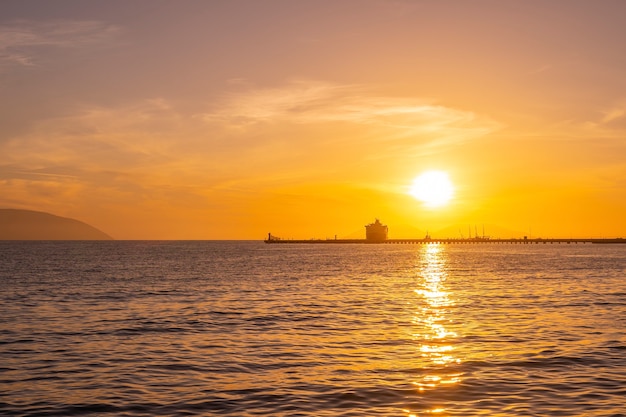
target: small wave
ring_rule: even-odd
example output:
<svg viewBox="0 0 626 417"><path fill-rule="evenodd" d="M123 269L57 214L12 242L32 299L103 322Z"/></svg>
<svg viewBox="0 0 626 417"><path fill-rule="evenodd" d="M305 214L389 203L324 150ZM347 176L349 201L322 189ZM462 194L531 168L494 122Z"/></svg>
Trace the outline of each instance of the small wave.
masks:
<svg viewBox="0 0 626 417"><path fill-rule="evenodd" d="M38 341L35 339L15 339L13 340L0 340L0 345L10 345L17 344L30 343L34 343Z"/></svg>
<svg viewBox="0 0 626 417"><path fill-rule="evenodd" d="M45 403L34 407L29 407L22 409L14 409L9 404L3 411L7 416L11 415L20 416L69 416L91 414L97 413L100 414L120 414L124 410L117 406L109 404L94 403L92 404L80 404L59 406L49 405ZM0 405L0 411L4 408Z"/></svg>
<svg viewBox="0 0 626 417"><path fill-rule="evenodd" d="M521 360L506 362L496 360L492 361L479 361L467 362L463 365L471 370L487 368L501 368L505 369L510 368L531 369L540 368L550 369L569 368L573 366L589 366L602 365L606 363L605 358L594 357L594 355L586 355L584 356L563 356L545 357L533 359Z"/></svg>
<svg viewBox="0 0 626 417"><path fill-rule="evenodd" d="M210 313L208 314L227 315L241 316L245 314L243 312L235 311L227 311L213 310L208 312Z"/></svg>
<svg viewBox="0 0 626 417"><path fill-rule="evenodd" d="M139 327L124 328L115 330L110 334L122 336L130 336L139 334L158 333L180 333L189 331L189 328L178 327L152 326L143 326Z"/></svg>

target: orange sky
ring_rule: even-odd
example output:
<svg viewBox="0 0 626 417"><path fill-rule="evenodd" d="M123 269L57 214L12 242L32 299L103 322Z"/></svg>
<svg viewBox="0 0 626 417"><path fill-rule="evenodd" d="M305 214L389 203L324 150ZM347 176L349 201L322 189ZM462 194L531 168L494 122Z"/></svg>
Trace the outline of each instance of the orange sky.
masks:
<svg viewBox="0 0 626 417"><path fill-rule="evenodd" d="M487 233L501 238L529 234L535 237L626 237L626 26L626 2L606 1L306 1L55 1L5 0L0 5L0 207L39 210L88 222L118 239L262 239L268 233L291 238L363 237L365 224L378 217L390 227L390 237L421 237L426 230L454 237L485 224ZM445 208L428 208L407 194L414 178L427 169L447 171L456 188L455 198Z"/></svg>

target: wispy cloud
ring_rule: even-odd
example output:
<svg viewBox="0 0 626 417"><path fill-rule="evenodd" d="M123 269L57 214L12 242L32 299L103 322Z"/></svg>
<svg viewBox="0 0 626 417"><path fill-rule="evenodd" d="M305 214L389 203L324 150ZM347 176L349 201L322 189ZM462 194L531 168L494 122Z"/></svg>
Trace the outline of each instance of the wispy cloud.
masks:
<svg viewBox="0 0 626 417"><path fill-rule="evenodd" d="M26 170L33 171L46 167L65 166L70 165L75 169L114 169L124 167L133 168L147 164L169 159L166 155L171 147L176 146L175 131L183 131L179 115L165 100L155 99L117 108L90 107L70 116L40 121L27 132L3 143L1 149L5 153L4 161L21 166Z"/></svg>
<svg viewBox="0 0 626 417"><path fill-rule="evenodd" d="M295 81L279 88L248 90L217 99L211 112L188 112L176 107L173 103L161 98L146 100L115 108L89 107L70 116L40 121L29 131L0 145L5 165L19 167L21 172L58 173L54 167L73 167L62 173L71 175L75 172L116 171L148 172L154 177L161 175L167 176L167 171L208 173L244 171L254 165L271 163L286 167L306 155L306 163L318 167L317 159L344 158L367 160L432 154L463 142L473 140L500 128L499 124L487 117L471 112L429 103L421 98L387 97L370 94L364 88L353 85L341 85L312 81Z"/></svg>
<svg viewBox="0 0 626 417"><path fill-rule="evenodd" d="M227 96L217 103L211 112L186 112L164 99L147 100L116 108L90 107L68 117L40 121L27 132L0 144L4 176L37 180L46 176L63 181L62 175L74 176L82 181L134 181L153 185L186 182L216 188L243 178L258 178L261 171L268 178L281 178L289 171L289 177L313 175L324 164L342 167L341 161L360 162L383 159L394 161L441 152L463 142L476 139L499 128L498 122L472 112L431 104L420 98L383 97L370 94L361 87L317 82L297 81L279 88L250 90Z"/></svg>
<svg viewBox="0 0 626 417"><path fill-rule="evenodd" d="M257 89L249 89L243 92L228 94L218 102L214 111L205 115L205 120L211 122L222 122L234 125L263 122L270 122L287 117L298 123L315 121L319 116L320 111L325 112L329 105L334 99L345 96L352 86L340 86L322 82L312 81L295 81L284 87Z"/></svg>
<svg viewBox="0 0 626 417"><path fill-rule="evenodd" d="M205 115L204 119L209 122L226 124L232 127L245 128L260 124L281 124L285 123L300 124L345 123L369 127L372 132L377 130L388 139L412 137L423 143L434 142L458 142L472 139L499 129L501 125L488 117L467 111L430 103L422 98L390 97L374 95L357 85L339 85L314 81L297 80L279 88L250 90L227 96L214 111Z"/></svg>
<svg viewBox="0 0 626 417"><path fill-rule="evenodd" d="M587 119L582 121L578 120L568 120L563 122L561 126L557 126L560 130L567 133L569 137L584 139L594 142L597 142L599 138L610 140L610 142L604 142L603 147L610 144L615 145L615 142L623 143L623 139L626 132L626 101L622 99L613 102L600 108L589 114Z"/></svg>
<svg viewBox="0 0 626 417"><path fill-rule="evenodd" d="M531 75L540 74L549 71L553 69L553 65L551 64L545 64L528 72Z"/></svg>
<svg viewBox="0 0 626 417"><path fill-rule="evenodd" d="M34 66L37 62L37 57L40 52L41 48L77 48L95 44L108 40L117 34L120 30L117 26L97 21L82 21L58 20L49 22L25 21L17 21L0 26L0 64L5 65Z"/></svg>
<svg viewBox="0 0 626 417"><path fill-rule="evenodd" d="M388 97L372 94L362 87L309 81L296 81L274 89L249 89L246 85L234 87L245 90L215 100L211 112L201 108L191 111L161 97L116 107L88 107L70 116L38 121L29 130L0 144L0 188L0 205L28 205L53 206L55 193L66 204L85 204L89 201L99 201L102 208L117 201L117 205L139 207L155 205L202 207L212 202L241 200L238 204L251 204L256 195L265 195L283 187L299 187L305 184L343 184L347 187L377 188L382 180L372 169L384 170L400 165L412 166L420 157L449 149L461 142L475 139L499 128L498 123L475 113L429 103L424 99Z"/></svg>
<svg viewBox="0 0 626 417"><path fill-rule="evenodd" d="M619 105L619 106L612 108L606 112L604 116L601 121L604 124L610 123L616 120L623 118L626 114L626 106L624 105Z"/></svg>

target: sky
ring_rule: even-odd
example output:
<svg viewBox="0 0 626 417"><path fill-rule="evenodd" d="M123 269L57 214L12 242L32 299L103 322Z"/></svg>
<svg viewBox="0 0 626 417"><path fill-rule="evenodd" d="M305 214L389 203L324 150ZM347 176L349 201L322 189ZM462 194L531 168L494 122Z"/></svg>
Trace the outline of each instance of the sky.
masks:
<svg viewBox="0 0 626 417"><path fill-rule="evenodd" d="M389 226L389 238L422 237L426 231L437 237L461 237L478 228L495 237L626 237L626 2L618 0L423 0L294 0L132 1L3 0L0 6L0 207L38 210L87 222L117 239L264 239L268 232L284 238L364 237L364 226L377 218ZM454 185L454 198L444 207L429 207L409 194L413 179L427 170L445 171Z"/></svg>

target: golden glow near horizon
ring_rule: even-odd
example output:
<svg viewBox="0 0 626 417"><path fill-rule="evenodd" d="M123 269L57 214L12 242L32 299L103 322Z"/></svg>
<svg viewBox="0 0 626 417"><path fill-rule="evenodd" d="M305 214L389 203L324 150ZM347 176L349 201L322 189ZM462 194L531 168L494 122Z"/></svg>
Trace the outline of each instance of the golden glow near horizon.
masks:
<svg viewBox="0 0 626 417"><path fill-rule="evenodd" d="M433 170L425 172L418 176L414 181L409 192L412 196L421 201L428 207L434 208L444 206L452 199L454 192L454 188L446 172Z"/></svg>
<svg viewBox="0 0 626 417"><path fill-rule="evenodd" d="M26 2L0 2L0 88L0 207L43 211L87 222L117 239L262 239L269 232L291 238L363 237L362 226L378 216L388 226L390 237L422 237L427 230L435 237L455 237L469 225L484 224L491 237L542 237L626 237L626 95L624 88L625 61L615 58L626 35L626 2L596 3L559 0L548 2L468 2L348 0L344 2L253 2L154 2L139 0L127 4L94 0L97 7L77 8L71 0L56 0L53 7L34 9ZM416 173L415 167L436 167L449 173L454 183L454 197L444 204L444 196L428 196L418 201L406 191Z"/></svg>

